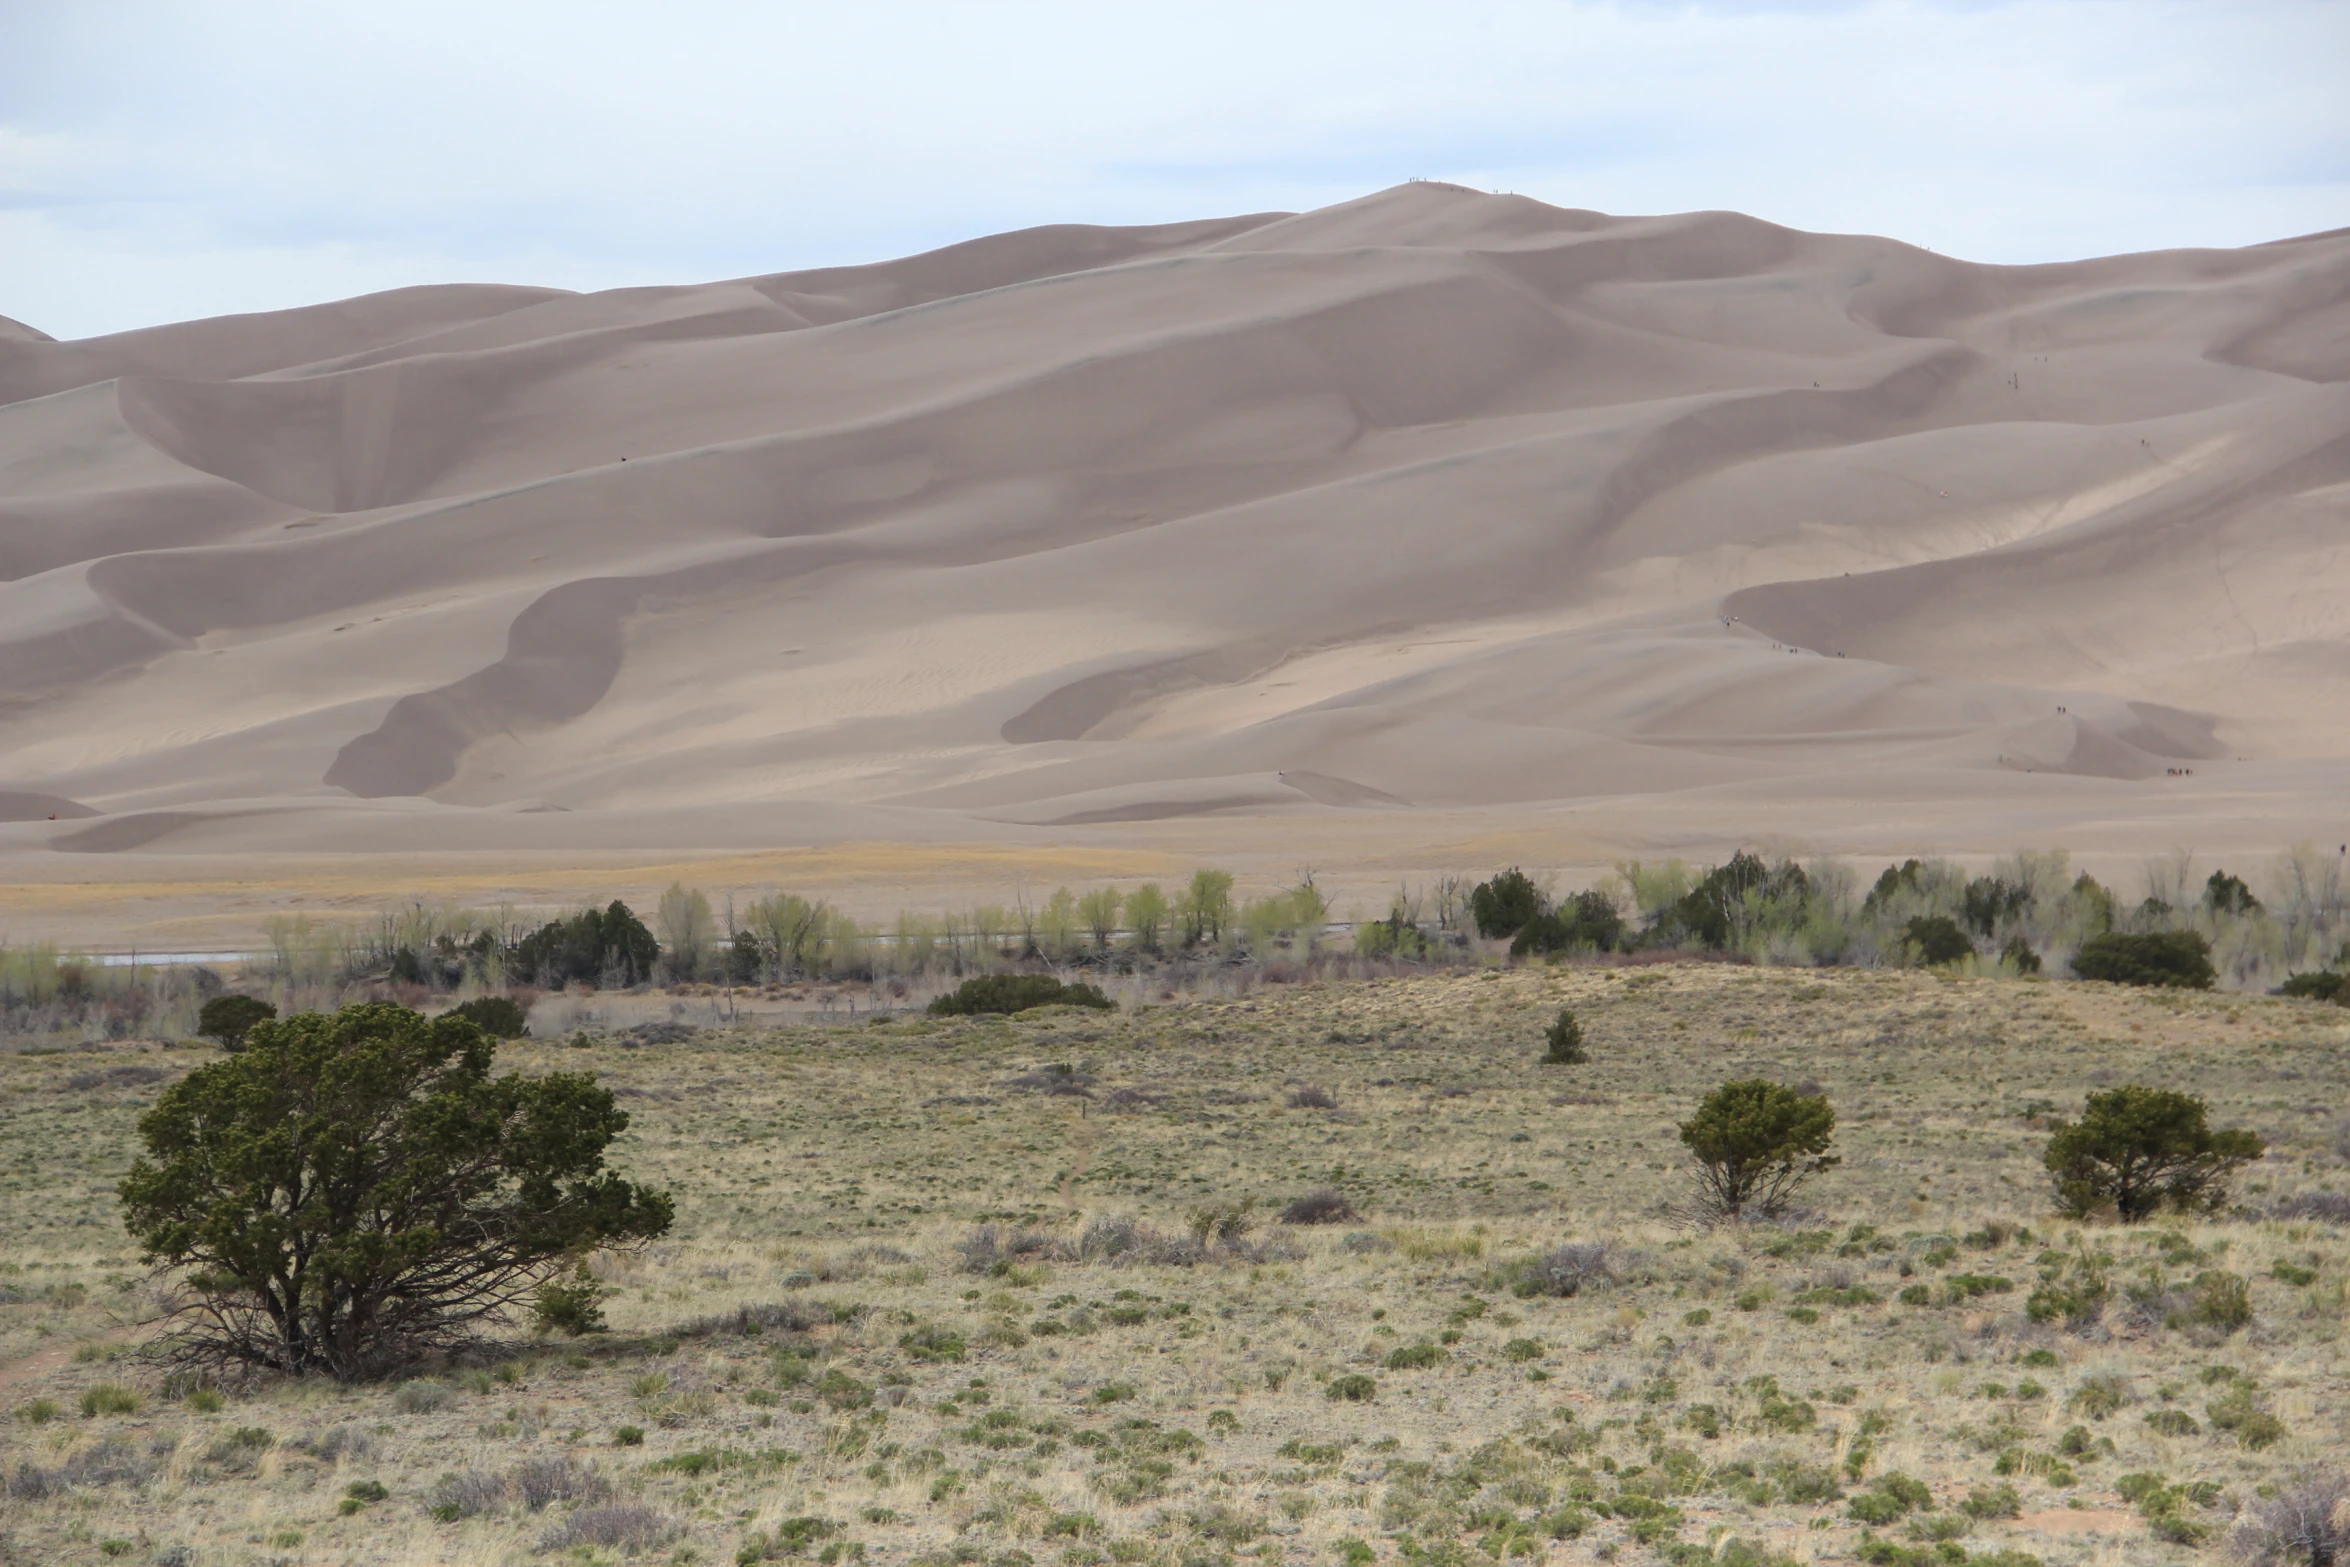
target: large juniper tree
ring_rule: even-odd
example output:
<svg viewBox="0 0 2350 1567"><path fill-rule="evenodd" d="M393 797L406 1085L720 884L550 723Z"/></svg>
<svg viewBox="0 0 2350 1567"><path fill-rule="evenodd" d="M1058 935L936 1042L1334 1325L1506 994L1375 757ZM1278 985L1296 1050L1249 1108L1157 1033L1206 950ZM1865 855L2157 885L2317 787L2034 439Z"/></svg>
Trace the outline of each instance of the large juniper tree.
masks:
<svg viewBox="0 0 2350 1567"><path fill-rule="evenodd" d="M352 1378L386 1373L421 1353L465 1340L591 1249L651 1240L670 1226L671 1200L606 1170L602 1156L629 1120L591 1074L491 1075L495 1044L473 1022L374 1003L255 1026L242 1053L199 1069L167 1090L139 1125L146 1150L119 1187L126 1224L151 1261L186 1268L192 1319L177 1344L182 1357Z"/></svg>

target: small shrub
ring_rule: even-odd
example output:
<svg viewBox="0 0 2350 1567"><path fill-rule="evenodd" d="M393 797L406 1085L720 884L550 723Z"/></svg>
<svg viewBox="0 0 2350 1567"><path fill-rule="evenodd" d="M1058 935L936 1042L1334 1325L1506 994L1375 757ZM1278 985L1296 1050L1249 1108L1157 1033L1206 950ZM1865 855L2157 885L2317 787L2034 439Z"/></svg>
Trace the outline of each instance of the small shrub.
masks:
<svg viewBox="0 0 2350 1567"><path fill-rule="evenodd" d="M2010 1519L2020 1516L2021 1499L2013 1484L2003 1483L1993 1487L1979 1487L1960 1503L1960 1509L1970 1517L1981 1520Z"/></svg>
<svg viewBox="0 0 2350 1567"><path fill-rule="evenodd" d="M1325 1396L1332 1401L1367 1402L1375 1400L1377 1393L1377 1383L1372 1377L1357 1372L1333 1378L1325 1390Z"/></svg>
<svg viewBox="0 0 2350 1567"><path fill-rule="evenodd" d="M920 1362L962 1362L967 1352L967 1344L963 1336L946 1329L926 1325L908 1331L900 1336L897 1344Z"/></svg>
<svg viewBox="0 0 2350 1567"><path fill-rule="evenodd" d="M2201 1427L2187 1411L2175 1409L2162 1409L2147 1414L2144 1423L2158 1434L2168 1437L2181 1437L2199 1434Z"/></svg>
<svg viewBox="0 0 2350 1567"><path fill-rule="evenodd" d="M241 1051L252 1028L259 1024L276 1019L277 1009L273 1004L240 994L228 993L208 999L200 1011L196 1030L200 1036L213 1039L229 1052Z"/></svg>
<svg viewBox="0 0 2350 1567"><path fill-rule="evenodd" d="M541 1285L533 1299L530 1311L533 1329L542 1334L561 1333L572 1338L602 1332L607 1328L601 1304L610 1291L595 1279L582 1260L568 1279L551 1280Z"/></svg>
<svg viewBox="0 0 2350 1567"><path fill-rule="evenodd" d="M55 1419L61 1412L61 1406L54 1400L38 1396L19 1405L14 1412L16 1420L31 1425L44 1425Z"/></svg>
<svg viewBox="0 0 2350 1567"><path fill-rule="evenodd" d="M964 981L955 991L932 1000L927 1010L933 1016L1008 1015L1048 1005L1066 1005L1113 1011L1117 1005L1093 984L1065 984L1049 975L997 974L977 976Z"/></svg>
<svg viewBox="0 0 2350 1567"><path fill-rule="evenodd" d="M651 1506L625 1503L584 1508L572 1512L538 1541L541 1551L567 1550L584 1546L636 1552L664 1545L683 1532L682 1526Z"/></svg>
<svg viewBox="0 0 2350 1567"><path fill-rule="evenodd" d="M2270 1210L2271 1217L2284 1220L2314 1221L2340 1226L2350 1226L2350 1193L2319 1190L2300 1192L2274 1205Z"/></svg>
<svg viewBox="0 0 2350 1567"><path fill-rule="evenodd" d="M80 1400L81 1412L87 1417L137 1413L143 1401L134 1390L115 1383L99 1383L85 1390Z"/></svg>
<svg viewBox="0 0 2350 1567"><path fill-rule="evenodd" d="M492 1038L504 1040L520 1039L527 1035L527 1014L519 1004L506 996L481 996L451 1009L451 1015L463 1018L473 1023Z"/></svg>
<svg viewBox="0 0 2350 1567"><path fill-rule="evenodd" d="M2282 1421L2259 1404L2256 1394L2250 1387L2239 1385L2226 1396L2206 1406L2207 1419L2213 1430L2231 1435L2246 1450L2259 1451L2283 1441L2291 1433Z"/></svg>
<svg viewBox="0 0 2350 1567"><path fill-rule="evenodd" d="M2019 976L2036 975L2042 972L2043 960L2024 937L2018 935L2011 938L2003 947L2000 954L2001 962Z"/></svg>
<svg viewBox="0 0 2350 1567"><path fill-rule="evenodd" d="M1323 1188L1293 1200L1283 1208L1279 1216L1280 1223L1292 1225L1311 1225L1355 1223L1360 1221L1360 1215L1344 1195L1331 1188Z"/></svg>
<svg viewBox="0 0 2350 1567"><path fill-rule="evenodd" d="M1390 1371L1428 1369L1442 1363L1447 1357L1444 1351L1434 1344L1423 1342L1399 1347L1389 1352L1382 1363Z"/></svg>
<svg viewBox="0 0 2350 1567"><path fill-rule="evenodd" d="M2350 1005L2350 975L2338 972L2321 970L2290 975L2278 991L2278 995Z"/></svg>
<svg viewBox="0 0 2350 1567"><path fill-rule="evenodd" d="M590 1467L559 1454L529 1459L517 1466L513 1479L514 1492L528 1510L536 1512L557 1501L574 1502L605 1500L611 1493L610 1482Z"/></svg>
<svg viewBox="0 0 2350 1567"><path fill-rule="evenodd" d="M1540 1360L1546 1351L1544 1345L1538 1340L1520 1337L1510 1340L1501 1349L1502 1358L1510 1362L1521 1363Z"/></svg>
<svg viewBox="0 0 2350 1567"><path fill-rule="evenodd" d="M635 1425L622 1425L616 1429L614 1436L614 1445L628 1447L641 1446L644 1440L645 1433L643 1428Z"/></svg>
<svg viewBox="0 0 2350 1567"><path fill-rule="evenodd" d="M2067 1399L2067 1407L2100 1422L2116 1412L2132 1400L2126 1382L2121 1376L2109 1373L2088 1377Z"/></svg>
<svg viewBox="0 0 2350 1567"><path fill-rule="evenodd" d="M370 1505L387 1499L390 1494L389 1489L377 1481L358 1481L349 1485L336 1510L340 1516L351 1516L361 1512Z"/></svg>
<svg viewBox="0 0 2350 1567"><path fill-rule="evenodd" d="M1587 1064L1589 1056L1582 1030L1571 1009L1562 1007L1545 1032L1546 1051L1542 1059L1543 1064Z"/></svg>
<svg viewBox="0 0 2350 1567"><path fill-rule="evenodd" d="M2186 1322L2231 1333L2245 1326L2252 1320L2253 1312L2249 1282L2239 1275L2217 1269L2197 1274L2190 1287L2187 1306L2180 1316Z"/></svg>
<svg viewBox="0 0 2350 1567"><path fill-rule="evenodd" d="M2075 974L2082 979L2148 987L2208 990L2213 987L2217 975L2210 961L2210 942L2196 931L2171 931L2136 934L2112 931L2084 941L2072 960Z"/></svg>
<svg viewBox="0 0 2350 1567"><path fill-rule="evenodd" d="M439 1413L452 1407L455 1401L455 1390L444 1384L424 1381L411 1381L398 1386L393 1395L394 1408L403 1413L416 1414Z"/></svg>
<svg viewBox="0 0 2350 1567"><path fill-rule="evenodd" d="M1615 1274L1611 1267L1609 1242L1566 1243L1516 1265L1508 1282L1513 1293L1522 1298L1541 1296L1572 1298L1588 1284L1614 1281Z"/></svg>
<svg viewBox="0 0 2350 1567"><path fill-rule="evenodd" d="M461 1472L444 1475L435 1486L427 1503L427 1510L437 1521L448 1523L496 1512L503 1506L507 1492L505 1479L488 1470L473 1467Z"/></svg>

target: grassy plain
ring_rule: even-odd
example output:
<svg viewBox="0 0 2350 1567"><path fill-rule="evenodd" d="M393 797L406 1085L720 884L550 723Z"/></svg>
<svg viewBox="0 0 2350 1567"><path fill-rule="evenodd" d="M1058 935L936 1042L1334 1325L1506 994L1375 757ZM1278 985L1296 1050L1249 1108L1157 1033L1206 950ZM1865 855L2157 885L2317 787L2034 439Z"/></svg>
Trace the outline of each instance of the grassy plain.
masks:
<svg viewBox="0 0 2350 1567"><path fill-rule="evenodd" d="M9 1476L0 1561L205 1564L785 1559L1035 1567L1271 1561L1313 1563L1739 1559L1731 1540L1798 1561L1979 1559L2111 1564L2196 1561L2260 1487L2329 1460L2350 1423L2350 1232L2250 1216L2293 1191L2350 1188L2350 1012L2305 1002L2056 983L1679 963L1627 969L1545 968L1283 987L1118 1012L705 1030L665 1043L614 1035L508 1046L516 1070L594 1068L636 1117L616 1162L676 1194L676 1231L644 1255L605 1258L610 1334L519 1343L401 1389L270 1384L177 1398L137 1350L158 1300L120 1234L112 1197L142 1108L207 1050L152 1042L0 1057L0 1465ZM2038 1160L2048 1119L2125 1080L2191 1089L2271 1141L2230 1218L2119 1229L2054 1220ZM1750 1074L1817 1083L1839 1109L1842 1163L1810 1192L1818 1214L1795 1227L1690 1231L1665 1213L1687 1190L1674 1124L1714 1082ZM1194 1213L1255 1201L1253 1229L1193 1265L1073 1260L1071 1243L1106 1215L1181 1236ZM2113 1297L2090 1324L2029 1321L2034 1285L2081 1253L2109 1255ZM1565 1242L1606 1242L1609 1268L1570 1297L1513 1293L1520 1267ZM2178 1317L2179 1291L2215 1270L2249 1280L2251 1318L2235 1327ZM1583 1019L1590 1065L1537 1066L1542 1026L1565 1004ZM1360 1220L1310 1228L1275 1223L1281 1204L1323 1186L1346 1194ZM972 1272L965 1243L988 1224L1055 1244Z"/></svg>

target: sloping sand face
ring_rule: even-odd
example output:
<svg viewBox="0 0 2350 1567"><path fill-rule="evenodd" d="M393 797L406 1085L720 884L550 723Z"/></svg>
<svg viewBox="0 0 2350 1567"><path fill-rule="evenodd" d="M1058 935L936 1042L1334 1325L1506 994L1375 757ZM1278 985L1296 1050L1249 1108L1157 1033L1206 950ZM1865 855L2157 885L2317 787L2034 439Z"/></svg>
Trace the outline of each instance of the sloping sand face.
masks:
<svg viewBox="0 0 2350 1567"><path fill-rule="evenodd" d="M70 876L51 855L739 852L827 842L975 843L1409 866L1509 845L1555 861L1780 837L1857 851L2057 844L2116 853L2350 833L2350 235L2028 268L1974 267L1882 239L1805 235L1728 213L1624 219L1419 183L1327 210L1135 229L1043 228L882 265L598 295L452 286L68 343L0 332L0 807L0 853L33 880Z"/></svg>

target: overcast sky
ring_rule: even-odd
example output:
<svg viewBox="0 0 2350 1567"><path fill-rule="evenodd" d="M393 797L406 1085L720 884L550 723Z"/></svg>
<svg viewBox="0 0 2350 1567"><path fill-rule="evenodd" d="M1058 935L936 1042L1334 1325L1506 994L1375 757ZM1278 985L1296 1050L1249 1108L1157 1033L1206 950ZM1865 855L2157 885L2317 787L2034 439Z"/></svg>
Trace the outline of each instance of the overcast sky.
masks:
<svg viewBox="0 0 2350 1567"><path fill-rule="evenodd" d="M0 311L63 338L434 281L500 281L581 288L688 281L886 257L1035 222L1123 223L1322 205L1420 176L1626 214L1729 207L1802 228L1886 233L1969 258L2020 263L2179 245L2237 245L2350 224L2350 0L1865 3L1284 0L706 3L213 1L0 0Z"/></svg>

